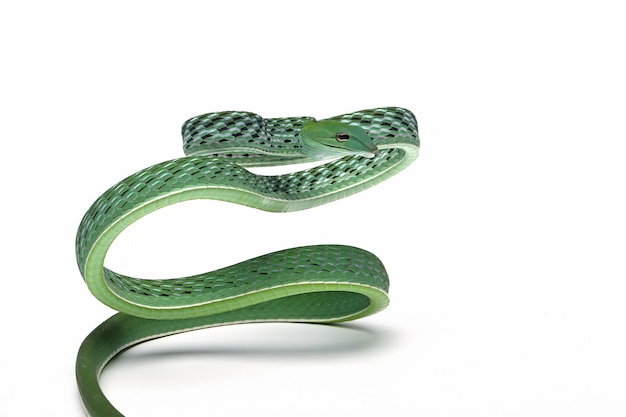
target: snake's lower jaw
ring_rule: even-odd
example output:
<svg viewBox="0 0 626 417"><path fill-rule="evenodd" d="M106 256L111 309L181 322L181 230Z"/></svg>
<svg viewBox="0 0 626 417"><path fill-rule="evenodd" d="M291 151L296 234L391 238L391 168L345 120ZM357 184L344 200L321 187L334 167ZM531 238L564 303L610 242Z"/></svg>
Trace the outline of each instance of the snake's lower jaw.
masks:
<svg viewBox="0 0 626 417"><path fill-rule="evenodd" d="M378 153L378 148L375 149L369 152L363 152L362 155L363 156L370 159L375 157Z"/></svg>
<svg viewBox="0 0 626 417"><path fill-rule="evenodd" d="M347 155L355 155L366 158L371 159L375 157L378 154L379 150L373 143L369 145L358 147L361 149L354 149L348 152L347 151Z"/></svg>

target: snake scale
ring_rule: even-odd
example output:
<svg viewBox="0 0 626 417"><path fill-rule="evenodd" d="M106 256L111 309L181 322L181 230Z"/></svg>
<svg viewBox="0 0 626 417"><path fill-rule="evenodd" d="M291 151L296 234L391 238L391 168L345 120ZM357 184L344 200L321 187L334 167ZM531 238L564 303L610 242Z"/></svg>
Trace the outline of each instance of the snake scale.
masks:
<svg viewBox="0 0 626 417"><path fill-rule="evenodd" d="M268 254L217 270L183 278L157 279L130 277L104 267L106 252L114 240L125 228L143 216L166 206L193 199L213 199L273 212L283 212L308 209L360 192L398 173L417 158L419 151L417 121L408 109L388 107L359 111L318 121L311 117L263 118L254 113L238 111L210 113L191 118L182 125L184 157L156 164L127 177L102 194L87 211L79 226L76 239L76 253L79 269L91 293L103 303L118 311L89 334L79 349L76 366L77 383L85 411L91 417L123 416L106 398L99 385L100 374L110 360L125 349L147 340L201 328L238 323L278 321L328 323L352 320L372 314L388 306L388 276L382 263L375 255L355 247L339 245L323 245L292 248ZM251 172L244 167L292 164L323 161L311 168L280 175L260 175Z"/></svg>

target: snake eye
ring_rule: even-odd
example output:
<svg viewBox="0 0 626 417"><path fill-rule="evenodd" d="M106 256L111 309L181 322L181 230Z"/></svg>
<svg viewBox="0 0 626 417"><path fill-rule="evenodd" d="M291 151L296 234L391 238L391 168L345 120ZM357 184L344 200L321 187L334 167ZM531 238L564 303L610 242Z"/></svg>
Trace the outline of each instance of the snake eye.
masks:
<svg viewBox="0 0 626 417"><path fill-rule="evenodd" d="M350 135L346 133L342 132L338 132L335 137L338 142L342 143L347 141L350 139Z"/></svg>

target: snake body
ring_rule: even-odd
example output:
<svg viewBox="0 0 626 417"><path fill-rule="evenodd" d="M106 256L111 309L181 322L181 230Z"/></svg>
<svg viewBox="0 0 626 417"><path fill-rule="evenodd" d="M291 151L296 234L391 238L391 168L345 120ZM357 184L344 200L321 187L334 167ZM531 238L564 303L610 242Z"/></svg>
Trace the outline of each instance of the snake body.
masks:
<svg viewBox="0 0 626 417"><path fill-rule="evenodd" d="M122 416L106 398L99 385L99 376L108 362L126 348L151 339L202 328L239 323L278 321L329 323L351 320L372 314L388 306L388 278L383 264L375 255L356 247L337 245L310 246L282 250L217 270L185 278L157 279L129 277L104 267L106 254L114 239L129 225L149 213L169 205L192 199L211 199L235 203L272 212L283 212L308 209L357 193L395 175L418 157L419 143L416 119L409 110L395 107L364 110L318 121L310 117L263 118L253 113L236 111L211 113L191 118L183 124L182 132L185 157L156 164L127 177L102 194L87 211L80 224L76 239L77 263L88 288L96 298L119 312L104 322L88 335L79 349L76 366L77 383L85 411L90 417ZM254 174L244 167L269 166L324 160L323 164L297 172L272 176Z"/></svg>

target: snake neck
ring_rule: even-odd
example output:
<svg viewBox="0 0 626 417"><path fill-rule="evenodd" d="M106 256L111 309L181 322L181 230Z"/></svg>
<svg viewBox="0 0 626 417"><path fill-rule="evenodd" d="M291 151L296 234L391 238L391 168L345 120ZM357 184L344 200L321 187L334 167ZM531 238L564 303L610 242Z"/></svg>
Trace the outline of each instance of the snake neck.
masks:
<svg viewBox="0 0 626 417"><path fill-rule="evenodd" d="M281 165L312 161L303 148L300 139L300 135L303 125L307 122L315 121L313 117L263 118L255 113L236 111L203 114L187 120L182 126L183 146L184 151L187 156L207 156L231 158L238 164L244 166L264 166Z"/></svg>

